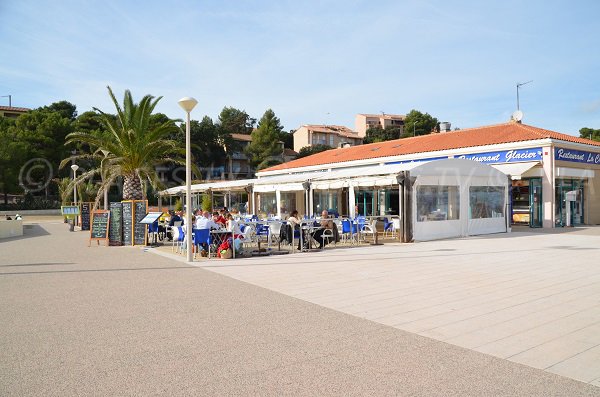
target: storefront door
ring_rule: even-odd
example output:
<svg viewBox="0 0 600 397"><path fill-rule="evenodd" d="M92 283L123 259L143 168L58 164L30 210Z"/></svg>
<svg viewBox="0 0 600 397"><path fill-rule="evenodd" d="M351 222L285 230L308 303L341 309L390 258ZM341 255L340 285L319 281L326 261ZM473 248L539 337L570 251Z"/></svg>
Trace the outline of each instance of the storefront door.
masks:
<svg viewBox="0 0 600 397"><path fill-rule="evenodd" d="M365 216L372 216L376 214L376 209L378 205L377 195L374 194L374 191L368 190L359 190L356 195L356 200L358 208L358 214Z"/></svg>
<svg viewBox="0 0 600 397"><path fill-rule="evenodd" d="M530 214L529 227L543 227L542 196L542 182L541 178L531 178L529 181L529 192Z"/></svg>
<svg viewBox="0 0 600 397"><path fill-rule="evenodd" d="M555 197L556 207L556 226L563 227L567 225L567 205L570 205L571 215L570 224L574 226L584 224L584 218L583 207L584 199L583 192L584 192L582 180L568 179L560 179L556 181ZM577 201L566 202L566 193L571 191L577 191Z"/></svg>

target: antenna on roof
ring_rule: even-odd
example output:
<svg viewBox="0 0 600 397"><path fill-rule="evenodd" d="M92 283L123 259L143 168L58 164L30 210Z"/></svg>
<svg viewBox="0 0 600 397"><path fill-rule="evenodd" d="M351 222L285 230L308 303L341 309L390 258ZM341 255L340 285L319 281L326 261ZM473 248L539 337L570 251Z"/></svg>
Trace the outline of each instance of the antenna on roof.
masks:
<svg viewBox="0 0 600 397"><path fill-rule="evenodd" d="M518 83L516 84L517 96L517 111L521 110L520 109L519 98L519 88L522 86L530 83L534 81L532 80L522 83Z"/></svg>

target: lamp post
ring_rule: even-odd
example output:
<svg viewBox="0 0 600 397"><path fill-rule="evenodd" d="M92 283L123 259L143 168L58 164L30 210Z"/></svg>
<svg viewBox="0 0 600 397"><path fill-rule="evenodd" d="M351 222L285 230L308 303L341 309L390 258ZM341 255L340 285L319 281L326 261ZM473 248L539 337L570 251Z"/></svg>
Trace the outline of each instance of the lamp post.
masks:
<svg viewBox="0 0 600 397"><path fill-rule="evenodd" d="M104 162L110 152L108 150L102 149L101 148L101 152L104 154L104 158L102 161L101 167L102 177L102 181L104 182ZM104 210L108 210L108 191L109 187L108 186L104 186Z"/></svg>
<svg viewBox="0 0 600 397"><path fill-rule="evenodd" d="M73 171L73 177L74 185L73 189L74 197L74 205L77 205L77 192L75 180L76 180L76 173L79 167L77 164L73 164L72 163L71 168ZM74 220L73 221L74 226L77 222L77 217L76 216Z"/></svg>
<svg viewBox="0 0 600 397"><path fill-rule="evenodd" d="M184 97L177 102L186 113L186 212L185 216L186 230L185 234L187 251L187 262L193 262L192 241L192 232L193 228L192 223L191 189L191 149L190 126L190 114L198 102L194 98L188 97Z"/></svg>

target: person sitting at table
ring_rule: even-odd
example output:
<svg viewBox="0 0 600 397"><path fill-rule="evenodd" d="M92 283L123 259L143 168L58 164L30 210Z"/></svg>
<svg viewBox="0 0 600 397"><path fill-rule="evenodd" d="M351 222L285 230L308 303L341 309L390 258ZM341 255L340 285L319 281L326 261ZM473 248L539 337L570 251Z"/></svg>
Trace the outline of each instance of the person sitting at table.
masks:
<svg viewBox="0 0 600 397"><path fill-rule="evenodd" d="M284 236L280 236L281 240L285 240L291 245L293 242L294 231L299 229L300 225L300 221L299 216L297 210L293 210L290 215L287 219L287 225L283 225L286 227L281 229ZM300 245L299 248L300 250Z"/></svg>
<svg viewBox="0 0 600 397"><path fill-rule="evenodd" d="M173 227L176 221L177 222L182 222L181 213L181 211L179 211L175 212L171 211L171 216L169 222L169 226Z"/></svg>
<svg viewBox="0 0 600 397"><path fill-rule="evenodd" d="M215 211L213 214L213 221L218 224L219 224L223 227L225 227L227 222L225 218L217 212Z"/></svg>
<svg viewBox="0 0 600 397"><path fill-rule="evenodd" d="M241 230L239 225L237 221L235 221L233 217L230 213L227 217L227 231L228 231L233 233L233 237L235 238L241 234Z"/></svg>
<svg viewBox="0 0 600 397"><path fill-rule="evenodd" d="M323 238L323 234L325 230L329 230L333 231L334 227L334 223L333 223L332 219L329 219L329 215L327 210L323 210L321 216L320 224L320 228L312 233L312 237L319 243L319 248L323 250L325 243L325 239Z"/></svg>
<svg viewBox="0 0 600 397"><path fill-rule="evenodd" d="M219 224L215 223L213 219L211 219L211 215L208 211L204 211L201 216L198 216L196 220L195 227L197 229L218 229L220 228Z"/></svg>

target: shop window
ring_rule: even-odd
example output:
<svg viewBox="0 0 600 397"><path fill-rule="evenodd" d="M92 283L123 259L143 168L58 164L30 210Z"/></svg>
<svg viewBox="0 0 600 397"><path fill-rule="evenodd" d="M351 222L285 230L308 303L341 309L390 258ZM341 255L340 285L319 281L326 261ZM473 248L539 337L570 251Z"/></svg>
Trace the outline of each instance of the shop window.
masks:
<svg viewBox="0 0 600 397"><path fill-rule="evenodd" d="M275 193L261 193L259 201L260 202L259 207L259 213L262 217L267 216L272 216L277 214L277 210L276 195Z"/></svg>
<svg viewBox="0 0 600 397"><path fill-rule="evenodd" d="M338 198L337 191L315 191L313 198L313 204L315 213L320 216L320 215L323 210L327 210L333 213L339 213L338 208Z"/></svg>
<svg viewBox="0 0 600 397"><path fill-rule="evenodd" d="M493 218L500 218L504 217L504 209L505 191L504 187L484 186L471 186L469 190L470 196L470 219Z"/></svg>
<svg viewBox="0 0 600 397"><path fill-rule="evenodd" d="M283 217L290 213L294 210L296 209L296 193L290 192L291 193L286 193L282 192L281 195L280 200L281 208L280 208L282 216Z"/></svg>
<svg viewBox="0 0 600 397"><path fill-rule="evenodd" d="M460 194L457 186L446 186L422 185L417 188L417 195L416 199L417 207L417 222L435 221L456 220L460 219Z"/></svg>

